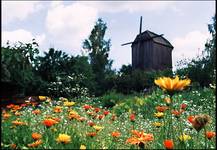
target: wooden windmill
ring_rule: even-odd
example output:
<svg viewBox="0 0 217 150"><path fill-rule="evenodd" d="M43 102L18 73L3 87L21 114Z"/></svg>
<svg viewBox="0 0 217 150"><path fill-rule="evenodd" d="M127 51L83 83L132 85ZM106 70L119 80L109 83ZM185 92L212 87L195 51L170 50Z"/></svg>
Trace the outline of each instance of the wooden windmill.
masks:
<svg viewBox="0 0 217 150"><path fill-rule="evenodd" d="M124 44L122 44L122 46L126 45L131 44L132 50L132 65L133 69L140 69L149 71L152 70L157 70L172 69L172 53L173 47L169 41L163 37L163 33L159 35L148 30L142 32L142 15L140 18L140 23L139 34L138 34L133 42L129 42Z"/></svg>

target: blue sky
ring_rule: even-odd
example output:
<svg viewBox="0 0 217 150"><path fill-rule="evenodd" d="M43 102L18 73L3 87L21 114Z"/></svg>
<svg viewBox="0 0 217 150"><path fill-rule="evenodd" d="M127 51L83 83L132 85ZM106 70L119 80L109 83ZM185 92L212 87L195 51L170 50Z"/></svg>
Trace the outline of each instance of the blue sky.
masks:
<svg viewBox="0 0 217 150"><path fill-rule="evenodd" d="M4 45L8 39L12 43L17 41L28 42L35 37L40 46L41 54L46 51L51 47L64 51L71 55L76 55L81 54L82 48L82 40L88 37L96 21L100 16L107 24L106 38L110 38L112 46L111 48L109 57L114 60L113 68L118 69L124 64L131 64L131 45L121 46L121 44L132 41L134 40L139 31L139 22L140 16L143 16L143 31L149 30L158 34L164 34L164 37L169 40L174 47L172 54L173 63L173 67L175 67L176 62L184 58L191 58L201 53L204 47L205 42L210 36L208 31L207 24L211 23L211 19L215 13L215 1L136 1L109 1L105 2L101 1L52 1L2 1L2 44Z"/></svg>

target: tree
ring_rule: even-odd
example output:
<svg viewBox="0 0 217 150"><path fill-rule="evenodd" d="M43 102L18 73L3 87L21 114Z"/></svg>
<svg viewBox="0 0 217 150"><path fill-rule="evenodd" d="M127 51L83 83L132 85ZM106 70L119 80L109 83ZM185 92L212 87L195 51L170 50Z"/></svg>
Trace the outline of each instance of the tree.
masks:
<svg viewBox="0 0 217 150"><path fill-rule="evenodd" d="M100 95L101 94L105 91L104 87L106 75L107 74L111 73L111 70L112 60L109 60L108 58L111 45L111 41L110 39L106 40L104 39L107 26L105 22L100 18L99 18L96 23L88 39L85 39L83 43L83 48L87 50L89 57L90 62L92 69L95 74L95 79L97 87L96 88L96 95Z"/></svg>

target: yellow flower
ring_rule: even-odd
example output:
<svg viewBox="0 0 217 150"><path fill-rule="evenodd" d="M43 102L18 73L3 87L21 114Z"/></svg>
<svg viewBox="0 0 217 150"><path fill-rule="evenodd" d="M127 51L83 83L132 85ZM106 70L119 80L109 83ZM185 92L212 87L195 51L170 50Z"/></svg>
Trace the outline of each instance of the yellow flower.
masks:
<svg viewBox="0 0 217 150"><path fill-rule="evenodd" d="M190 140L191 138L191 136L184 134L180 136L179 135L179 139L182 141Z"/></svg>
<svg viewBox="0 0 217 150"><path fill-rule="evenodd" d="M159 128L159 127L163 126L163 123L159 122L154 122L153 124L154 126Z"/></svg>
<svg viewBox="0 0 217 150"><path fill-rule="evenodd" d="M65 101L63 105L66 106L72 106L76 103L74 102L70 102L66 101L66 103Z"/></svg>
<svg viewBox="0 0 217 150"><path fill-rule="evenodd" d="M47 99L47 97L45 96L39 96L39 100L43 101Z"/></svg>
<svg viewBox="0 0 217 150"><path fill-rule="evenodd" d="M99 131L105 127L103 127L95 125L92 127L97 131Z"/></svg>
<svg viewBox="0 0 217 150"><path fill-rule="evenodd" d="M154 114L155 117L161 119L159 118L163 118L164 114L165 113L159 112L155 113Z"/></svg>
<svg viewBox="0 0 217 150"><path fill-rule="evenodd" d="M163 90L172 91L178 91L182 90L191 83L191 80L189 79L179 80L179 77L177 76L176 75L175 79L174 79L167 77L163 77L159 78L154 81L156 85L157 85L163 89Z"/></svg>
<svg viewBox="0 0 217 150"><path fill-rule="evenodd" d="M81 145L80 148L81 150L85 150L86 148L86 146L85 145Z"/></svg>
<svg viewBox="0 0 217 150"><path fill-rule="evenodd" d="M65 143L66 144L70 142L71 141L71 137L69 135L65 134L59 134L58 138L55 140L60 143Z"/></svg>

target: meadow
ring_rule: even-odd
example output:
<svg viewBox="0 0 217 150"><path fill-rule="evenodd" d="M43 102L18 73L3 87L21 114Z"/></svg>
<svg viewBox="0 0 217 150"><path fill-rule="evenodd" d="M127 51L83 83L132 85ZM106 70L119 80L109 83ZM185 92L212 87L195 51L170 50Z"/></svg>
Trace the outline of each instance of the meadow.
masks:
<svg viewBox="0 0 217 150"><path fill-rule="evenodd" d="M23 104L19 105L9 104L6 108L2 108L1 132L1 147L9 149L216 149L215 134L216 129L215 110L215 97L216 99L215 87L205 88L191 88L189 79L179 80L177 77L173 79L164 77L155 80L156 88L151 92L147 94L139 93L129 95L125 95L114 93L108 94L101 97L85 98L66 98L62 97L56 98L52 98L45 96L39 96L40 102L35 102L27 101ZM112 102L112 106L108 105Z"/></svg>

